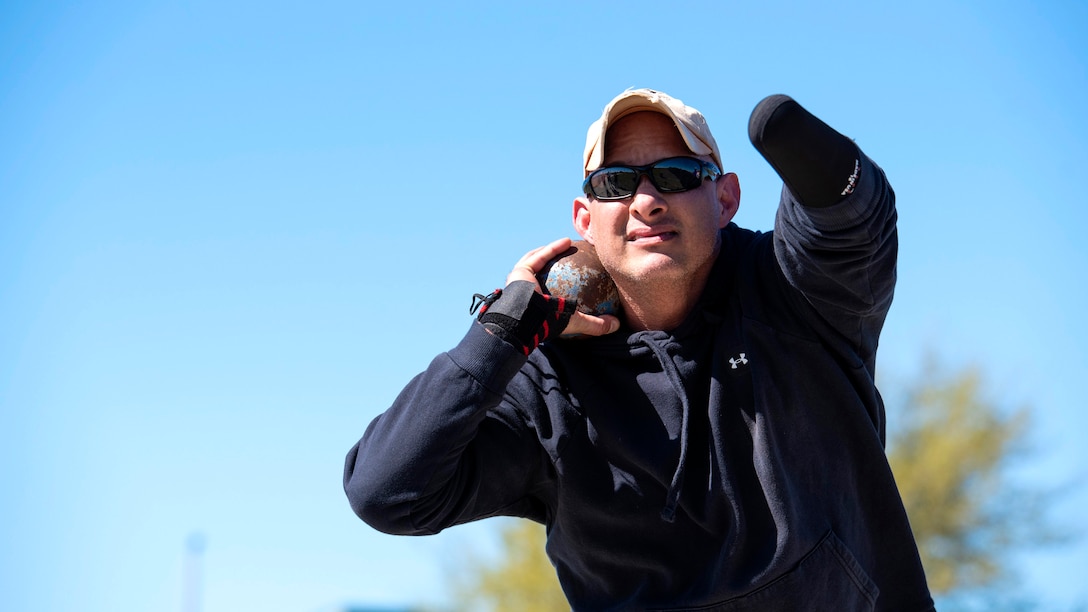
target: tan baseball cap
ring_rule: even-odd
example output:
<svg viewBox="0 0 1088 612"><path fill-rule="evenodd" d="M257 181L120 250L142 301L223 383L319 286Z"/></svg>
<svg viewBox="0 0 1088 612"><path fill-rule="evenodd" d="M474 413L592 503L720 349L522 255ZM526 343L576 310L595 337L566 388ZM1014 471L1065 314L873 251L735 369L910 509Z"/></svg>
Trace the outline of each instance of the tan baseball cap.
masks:
<svg viewBox="0 0 1088 612"><path fill-rule="evenodd" d="M671 118L690 151L696 155L710 155L721 171L725 171L717 144L702 114L694 108L686 105L680 100L658 91L643 88L641 89L628 89L614 98L605 108L600 118L589 127L584 155L584 176L601 167L603 163L605 144L605 136L610 125L622 117L638 111L649 111L658 112Z"/></svg>

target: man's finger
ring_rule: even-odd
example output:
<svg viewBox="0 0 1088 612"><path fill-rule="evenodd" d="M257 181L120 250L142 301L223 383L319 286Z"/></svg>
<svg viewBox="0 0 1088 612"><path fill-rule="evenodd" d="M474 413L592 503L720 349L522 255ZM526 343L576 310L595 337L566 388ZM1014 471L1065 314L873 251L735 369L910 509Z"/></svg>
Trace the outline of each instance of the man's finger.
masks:
<svg viewBox="0 0 1088 612"><path fill-rule="evenodd" d="M580 312L575 312L561 336L566 338L580 336L600 336L612 333L618 330L620 326L620 322L618 318L612 315L593 316Z"/></svg>

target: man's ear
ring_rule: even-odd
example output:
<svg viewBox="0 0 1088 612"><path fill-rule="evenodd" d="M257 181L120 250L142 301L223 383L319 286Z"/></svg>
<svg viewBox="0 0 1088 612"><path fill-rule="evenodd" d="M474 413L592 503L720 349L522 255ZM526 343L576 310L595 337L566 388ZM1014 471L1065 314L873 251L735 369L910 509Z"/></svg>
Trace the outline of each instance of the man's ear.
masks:
<svg viewBox="0 0 1088 612"><path fill-rule="evenodd" d="M593 240L590 229L591 224L589 202L586 197L576 197L573 203L573 225L578 234L585 240L593 245Z"/></svg>
<svg viewBox="0 0 1088 612"><path fill-rule="evenodd" d="M740 202L741 191L738 176L734 173L726 173L715 181L716 196L721 207L719 228L723 228L727 226L738 211Z"/></svg>

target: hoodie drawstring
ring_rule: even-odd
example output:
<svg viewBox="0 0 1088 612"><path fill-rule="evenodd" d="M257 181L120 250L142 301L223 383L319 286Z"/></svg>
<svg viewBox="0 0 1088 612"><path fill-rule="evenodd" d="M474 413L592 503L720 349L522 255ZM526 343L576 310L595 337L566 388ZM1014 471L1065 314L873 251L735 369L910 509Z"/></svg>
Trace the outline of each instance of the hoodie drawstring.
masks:
<svg viewBox="0 0 1088 612"><path fill-rule="evenodd" d="M690 402L680 374L675 364L664 346L660 346L644 335L640 340L654 353L661 365L664 372L680 398L681 402L680 453L677 466L666 496L666 503L661 513L661 518L670 523L674 521L677 506L683 483L689 443Z"/></svg>

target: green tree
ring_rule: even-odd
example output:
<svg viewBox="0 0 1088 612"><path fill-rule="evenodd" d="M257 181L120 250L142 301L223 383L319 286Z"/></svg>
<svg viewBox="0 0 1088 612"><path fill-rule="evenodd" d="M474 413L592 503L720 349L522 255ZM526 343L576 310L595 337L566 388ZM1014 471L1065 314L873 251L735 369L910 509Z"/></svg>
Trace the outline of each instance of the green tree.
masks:
<svg viewBox="0 0 1088 612"><path fill-rule="evenodd" d="M943 374L931 363L916 382L906 388L905 400L891 412L888 454L917 541L931 590L938 597L982 593L1011 583L1013 552L1054 543L1063 538L1049 522L1045 509L1054 492L1024 485L1012 479L1012 467L1028 458L1027 436L1031 411L1026 405L1013 410L996 404L985 391L983 378L977 366Z"/></svg>
<svg viewBox="0 0 1088 612"><path fill-rule="evenodd" d="M523 519L504 521L501 533L501 557L493 562L475 561L470 564L467 581L455 587L461 610L479 610L533 612L550 612L570 609L559 585L555 571L545 554L545 533L542 525Z"/></svg>

